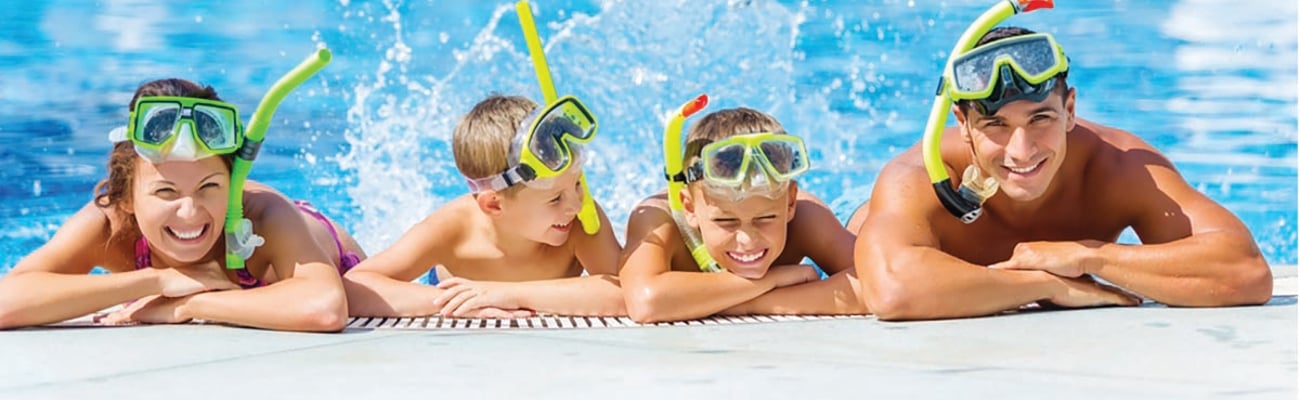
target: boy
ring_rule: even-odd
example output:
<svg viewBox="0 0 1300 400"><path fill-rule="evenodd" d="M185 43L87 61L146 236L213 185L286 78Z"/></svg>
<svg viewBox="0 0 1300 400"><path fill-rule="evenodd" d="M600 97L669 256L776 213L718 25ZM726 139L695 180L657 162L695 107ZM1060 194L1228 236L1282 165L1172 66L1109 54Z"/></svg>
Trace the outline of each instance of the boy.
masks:
<svg viewBox="0 0 1300 400"><path fill-rule="evenodd" d="M749 108L721 110L704 117L689 130L684 173L675 178L688 184L681 193L680 228L674 217L668 194L661 193L643 200L630 216L620 276L630 318L642 322L696 319L722 312L730 314L859 314L868 312L858 300L856 279L851 276L853 235L843 228L832 212L816 197L799 191L793 178L807 170L807 153L800 138L788 135L774 118ZM697 238L707 255L705 269L695 260L683 234ZM812 267L798 264L807 256L833 276L823 281ZM668 143L679 143L680 129L668 129ZM700 272L707 268L718 272Z"/></svg>
<svg viewBox="0 0 1300 400"><path fill-rule="evenodd" d="M437 313L453 317L506 318L528 316L535 312L566 315L625 315L615 270L620 247L602 210L591 201L582 182L581 154L577 145L591 140L597 123L585 106L572 97L562 98L542 109L528 98L493 95L478 103L454 128L453 149L458 170L464 175L474 193L455 199L413 227L390 248L356 266L345 277L350 313L355 316L417 316ZM410 282L435 266L453 277L431 286Z"/></svg>

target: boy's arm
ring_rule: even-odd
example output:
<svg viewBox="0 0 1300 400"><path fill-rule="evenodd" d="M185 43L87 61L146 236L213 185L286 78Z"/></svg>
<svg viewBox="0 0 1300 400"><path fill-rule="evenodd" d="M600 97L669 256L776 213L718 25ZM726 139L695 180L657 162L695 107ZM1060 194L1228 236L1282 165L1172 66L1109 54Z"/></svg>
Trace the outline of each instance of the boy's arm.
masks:
<svg viewBox="0 0 1300 400"><path fill-rule="evenodd" d="M461 278L452 278L442 282L437 286L445 291L432 302L444 316L465 317L477 316L479 311L485 308L492 308L509 311L520 309L558 315L581 316L624 316L626 312L617 276L603 274L570 278L520 282L473 281Z"/></svg>
<svg viewBox="0 0 1300 400"><path fill-rule="evenodd" d="M1271 272L1247 227L1230 212L1187 184L1170 162L1144 143L1126 153L1135 155L1120 165L1126 165L1111 187L1123 187L1124 200L1110 203L1136 206L1133 228L1144 244L1135 246L1096 241L1023 243L1016 248L1012 258L993 267L1044 270L1063 276L1094 275L1160 303L1179 306L1222 306L1266 303L1272 296L1272 279Z"/></svg>
<svg viewBox="0 0 1300 400"><path fill-rule="evenodd" d="M800 191L794 217L788 228L788 241L787 252L793 250L803 254L829 275L833 275L853 269L853 252L856 236L845 228L835 215L819 198L805 191Z"/></svg>
<svg viewBox="0 0 1300 400"><path fill-rule="evenodd" d="M837 273L826 279L774 289L740 305L727 309L722 313L730 315L770 314L837 315L857 315L870 313L862 304L859 289L859 283L852 270Z"/></svg>
<svg viewBox="0 0 1300 400"><path fill-rule="evenodd" d="M883 320L939 319L989 315L1040 300L1050 300L1059 305L1073 307L1115 304L1136 304L1136 300L1093 283L1059 278L1042 271L1023 271L992 269L966 262L941 250L931 216L949 217L935 197L924 169L920 164L919 147L914 147L883 168L873 191L866 219L856 241L854 258L865 306ZM916 159L911 164L905 159Z"/></svg>
<svg viewBox="0 0 1300 400"><path fill-rule="evenodd" d="M594 236L578 230L571 231L575 256L587 272L587 276L561 279L511 283L500 283L508 288L508 294L515 299L516 307L501 307L505 309L519 308L559 315L592 316L623 316L627 314L618 279L618 264L621 248L614 234L609 220L600 205L595 205L602 226ZM454 290L448 285L440 285L443 289Z"/></svg>
<svg viewBox="0 0 1300 400"><path fill-rule="evenodd" d="M620 276L629 317L639 322L651 322L694 319L708 316L754 298L776 287L794 284L816 279L814 270L803 266L773 267L763 279L751 280L728 273L711 273L672 271L670 266L678 249L685 249L675 224L667 212L660 208L649 206L640 206L633 211L628 226L628 245L625 249Z"/></svg>
<svg viewBox="0 0 1300 400"><path fill-rule="evenodd" d="M352 316L425 316L437 313L441 309L434 305L434 300L443 292L439 288L411 282L437 263L438 254L447 254L457 241L456 229L463 228L463 218L446 211L445 207L412 227L392 246L358 264L345 274L343 282L347 294L349 311Z"/></svg>
<svg viewBox="0 0 1300 400"><path fill-rule="evenodd" d="M570 237L574 242L574 255L589 275L608 275L616 277L618 275L619 259L622 248L614 234L609 220L600 205L595 205L601 225L599 231L594 235L588 235L580 229L571 230Z"/></svg>

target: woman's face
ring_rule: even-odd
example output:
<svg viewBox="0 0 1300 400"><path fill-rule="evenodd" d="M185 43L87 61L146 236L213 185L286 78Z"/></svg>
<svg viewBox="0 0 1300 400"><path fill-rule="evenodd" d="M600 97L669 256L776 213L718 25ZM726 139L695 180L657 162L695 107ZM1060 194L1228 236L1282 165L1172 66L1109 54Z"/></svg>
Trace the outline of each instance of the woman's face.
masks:
<svg viewBox="0 0 1300 400"><path fill-rule="evenodd" d="M176 161L154 164L138 158L130 208L144 237L149 241L156 255L162 255L165 261L185 264L199 262L210 252L221 235L227 210L230 174L225 164L220 157L210 157L195 161Z"/></svg>

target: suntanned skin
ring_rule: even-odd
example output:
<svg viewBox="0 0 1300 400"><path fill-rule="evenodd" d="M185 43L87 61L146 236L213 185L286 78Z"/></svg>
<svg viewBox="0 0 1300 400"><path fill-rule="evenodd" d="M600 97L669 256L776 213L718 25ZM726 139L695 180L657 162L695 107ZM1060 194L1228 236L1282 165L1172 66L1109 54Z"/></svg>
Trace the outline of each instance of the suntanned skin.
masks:
<svg viewBox="0 0 1300 400"><path fill-rule="evenodd" d="M576 216L581 206L580 169L575 168L555 179L555 188L546 190L524 187L511 197L489 191L457 198L408 230L395 244L354 268L345 277L350 309L354 316L416 316L436 314L458 317L505 318L527 316L537 312L556 314L605 316L626 315L617 278L617 260L621 249L604 213L597 204L602 228L594 235L586 234ZM441 282L436 287L410 282L431 269L438 268ZM581 276L585 266L588 276Z"/></svg>
<svg viewBox="0 0 1300 400"><path fill-rule="evenodd" d="M1188 185L1166 157L1134 134L1075 118L1073 88L1063 98L1059 90L1041 102L1019 101L1006 105L991 117L953 107L959 127L946 129L941 144L944 164L955 181L972 161L999 180L1001 190L983 205L984 215L972 224L964 224L943 209L930 184L919 143L890 161L880 174L869 202L860 206L848 227L859 234L854 253L865 303L883 320L935 319L989 315L1041 300L1066 307L1138 304L1138 296L1173 306L1221 306L1261 304L1271 299L1272 275L1249 231L1232 213ZM1143 245L1122 245L1114 243L1123 230L1131 226ZM1093 282L1090 276L1101 278L1124 290ZM1023 175L1009 169L1035 169Z"/></svg>
<svg viewBox="0 0 1300 400"><path fill-rule="evenodd" d="M239 291L237 274L222 267L225 246L221 234L228 194L229 172L218 158L213 157L194 162L172 162L156 165L137 159L136 187L129 213L135 213L139 222L136 233L126 232L119 222L123 212L89 203L71 217L50 241L22 260L0 283L0 328L40 325L61 321L134 300L130 306L109 316L108 322L179 323L193 318L268 329L314 331L340 331L347 323L347 307L337 267L338 251L333 238L318 220L301 212L285 196L266 186L248 180L244 189L244 215L266 241L245 263L251 274L269 285ZM136 270L134 241L140 230L148 230L160 240L150 240L152 266ZM199 226L208 225L198 244L179 244L164 231L164 226ZM364 257L364 253L346 231L335 226L346 249ZM112 273L105 275L87 275L97 265Z"/></svg>
<svg viewBox="0 0 1300 400"><path fill-rule="evenodd" d="M723 236L715 245L708 236L704 240L714 258L728 268L725 251L735 248L734 242L748 243L763 235L769 241L758 246L782 247L779 254L765 255L762 268L710 273L701 272L689 251L671 214L665 193L649 197L633 208L627 228L627 245L623 254L621 277L629 314L637 322L650 322L694 319L716 314L861 314L868 312L858 299L856 278L852 274L851 248L855 237L842 227L827 206L815 196L797 190L797 184L791 184L791 192L779 200L754 199L735 204L724 203L710 215L699 215L696 224L713 224L704 235ZM805 257L811 259L832 277L821 281L811 266L799 265ZM685 201L690 214L703 195L699 190L691 190ZM718 218L730 221L735 226L719 228ZM756 206L749 210L733 210L738 206Z"/></svg>

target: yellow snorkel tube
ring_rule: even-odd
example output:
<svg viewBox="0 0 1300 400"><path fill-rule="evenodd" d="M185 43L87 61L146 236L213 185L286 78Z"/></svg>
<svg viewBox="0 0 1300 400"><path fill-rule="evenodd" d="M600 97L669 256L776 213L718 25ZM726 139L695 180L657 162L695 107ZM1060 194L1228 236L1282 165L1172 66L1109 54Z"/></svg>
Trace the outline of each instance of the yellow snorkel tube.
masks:
<svg viewBox="0 0 1300 400"><path fill-rule="evenodd" d="M549 104L557 100L557 96L539 36L533 18L530 7L527 0L520 0L516 5L519 20L534 67L545 104ZM582 224L584 232L590 235L596 234L600 228L600 220L596 210L593 198L586 180L585 181L585 170L580 177L580 183L583 188L583 197L581 207L577 217Z"/></svg>
<svg viewBox="0 0 1300 400"><path fill-rule="evenodd" d="M331 51L322 48L311 54L298 65L278 80L264 96L250 119L245 132L244 144L236 153L232 166L231 184L228 200L228 206L224 229L226 244L226 268L233 270L244 269L245 259L249 258L257 246L263 244L264 240L252 232L251 222L243 218L243 191L245 182L262 144L272 117L284 97L327 65L331 59Z"/></svg>
<svg viewBox="0 0 1300 400"><path fill-rule="evenodd" d="M664 139L665 176L668 181L668 197L672 217L682 235L684 241L701 271L708 272L719 272L723 270L707 251L698 232L686 223L681 193L686 185L686 179L683 172L684 154L682 146L682 128L684 120L707 106L708 98L706 94L703 94L681 106L678 111L669 121L665 129Z"/></svg>
<svg viewBox="0 0 1300 400"><path fill-rule="evenodd" d="M969 26L956 43L945 65L925 130L922 147L925 167L937 196L948 211L965 223L972 223L981 216L983 202L996 193L998 187L990 179L981 179L981 172L973 165L964 172L960 189L954 189L942 158L940 142L948 114L953 102L950 92L953 80L951 75L952 63L958 57L974 48L979 39L999 23L1013 15L1044 8L1054 8L1053 0L1002 0L986 11Z"/></svg>

